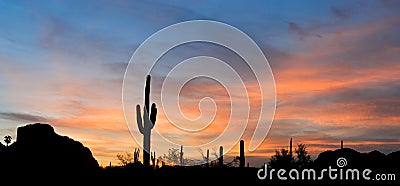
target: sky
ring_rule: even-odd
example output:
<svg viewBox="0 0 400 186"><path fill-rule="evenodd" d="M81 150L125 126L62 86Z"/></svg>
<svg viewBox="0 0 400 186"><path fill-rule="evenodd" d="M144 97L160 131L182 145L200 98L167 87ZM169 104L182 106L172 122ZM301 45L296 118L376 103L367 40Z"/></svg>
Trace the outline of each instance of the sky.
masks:
<svg viewBox="0 0 400 186"><path fill-rule="evenodd" d="M246 153L250 165L258 166L267 161L277 148L287 148L291 136L295 144L304 143L314 159L321 151L337 149L342 139L345 146L364 152L378 150L386 154L400 149L400 26L400 2L390 0L372 1L194 1L89 1L0 1L0 95L0 136L10 135L16 140L16 127L38 122L51 124L58 134L68 136L81 142L90 149L101 165L118 164L117 153L130 152L139 146L131 134L125 119L122 103L122 85L126 67L134 52L148 37L167 26L184 21L197 20L212 20L228 24L244 32L257 43L267 58L275 79L277 104L272 126L262 145L255 151ZM157 130L172 131L160 105L160 95L162 79L177 62L198 55L209 55L226 60L244 79L249 92L255 94L250 97L251 114L250 123L254 125L253 114L257 114L259 93L255 87L254 78L240 59L225 48L209 44L193 43L173 49L161 59L152 72L152 99L160 108L156 124ZM181 91L182 99L180 104L184 113L191 119L199 115L198 101L205 96L213 98L218 108L208 136L196 135L189 139L176 137L175 140L189 140L193 143L220 133L229 117L229 98L223 86L213 81L205 79L191 82ZM144 82L145 78L132 88L140 92L134 97L142 100ZM238 153L236 146L226 155L235 157ZM251 131L246 131L242 137L247 141L251 136ZM157 152L160 156L168 147ZM242 118L232 118L237 122ZM194 151L192 156L200 156ZM158 139L152 139L156 144Z"/></svg>

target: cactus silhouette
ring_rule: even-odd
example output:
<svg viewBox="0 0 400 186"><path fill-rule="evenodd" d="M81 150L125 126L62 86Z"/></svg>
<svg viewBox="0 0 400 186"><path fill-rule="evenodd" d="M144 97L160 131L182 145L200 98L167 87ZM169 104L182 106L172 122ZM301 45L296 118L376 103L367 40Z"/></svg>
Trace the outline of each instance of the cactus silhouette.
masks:
<svg viewBox="0 0 400 186"><path fill-rule="evenodd" d="M183 166L184 165L183 158L183 145L181 145L180 152L180 166Z"/></svg>
<svg viewBox="0 0 400 186"><path fill-rule="evenodd" d="M240 140L240 158L239 156L240 163L240 167L243 168L245 167L245 159L244 144L244 140Z"/></svg>
<svg viewBox="0 0 400 186"><path fill-rule="evenodd" d="M136 107L138 128L140 132L143 136L143 164L148 167L150 164L150 141L151 131L154 126L156 121L157 111L156 104L154 103L152 104L151 109L151 113L149 113L150 91L150 85L151 77L152 76L148 75L146 80L145 91L145 105L143 109L143 120L142 118L140 106L139 103Z"/></svg>
<svg viewBox="0 0 400 186"><path fill-rule="evenodd" d="M341 140L340 150L341 149L343 149L343 141Z"/></svg>
<svg viewBox="0 0 400 186"><path fill-rule="evenodd" d="M206 158L206 166L208 169L209 165L209 149L207 149Z"/></svg>
<svg viewBox="0 0 400 186"><path fill-rule="evenodd" d="M218 160L219 163L218 163L221 168L223 165L223 146L220 146L219 153L219 160L218 158L219 162Z"/></svg>
<svg viewBox="0 0 400 186"><path fill-rule="evenodd" d="M157 164L156 163L156 154L154 151L151 155L151 160L153 168L155 169Z"/></svg>
<svg viewBox="0 0 400 186"><path fill-rule="evenodd" d="M290 138L290 143L289 147L290 145L289 150L289 155L292 156L292 138Z"/></svg>
<svg viewBox="0 0 400 186"><path fill-rule="evenodd" d="M134 151L134 158L133 156L134 160L134 164L135 163L139 162L139 156L140 152L139 148L135 148Z"/></svg>

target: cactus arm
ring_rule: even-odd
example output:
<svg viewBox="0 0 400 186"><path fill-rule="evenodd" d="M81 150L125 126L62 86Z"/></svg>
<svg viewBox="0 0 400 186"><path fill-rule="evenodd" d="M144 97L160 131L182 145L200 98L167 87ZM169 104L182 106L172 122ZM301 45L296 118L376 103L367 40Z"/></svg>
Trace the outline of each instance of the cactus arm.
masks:
<svg viewBox="0 0 400 186"><path fill-rule="evenodd" d="M144 132L144 128L142 122L142 118L140 109L140 105L137 105L136 108L137 122L138 128L141 134L145 133Z"/></svg>
<svg viewBox="0 0 400 186"><path fill-rule="evenodd" d="M153 128L156 122L157 110L156 105L157 104L153 103L151 109L151 113L150 118L151 124L152 122L151 128Z"/></svg>

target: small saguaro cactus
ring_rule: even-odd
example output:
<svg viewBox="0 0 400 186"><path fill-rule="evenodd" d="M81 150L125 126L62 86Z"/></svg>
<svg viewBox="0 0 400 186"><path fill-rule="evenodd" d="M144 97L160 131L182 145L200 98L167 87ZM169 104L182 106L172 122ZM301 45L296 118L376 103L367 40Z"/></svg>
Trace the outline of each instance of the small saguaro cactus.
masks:
<svg viewBox="0 0 400 186"><path fill-rule="evenodd" d="M183 166L184 165L183 158L183 145L181 145L180 154L180 166Z"/></svg>
<svg viewBox="0 0 400 186"><path fill-rule="evenodd" d="M218 163L221 168L223 165L223 146L220 146L219 153L219 163Z"/></svg>
<svg viewBox="0 0 400 186"><path fill-rule="evenodd" d="M206 158L206 167L209 167L209 149L207 149Z"/></svg>
<svg viewBox="0 0 400 186"><path fill-rule="evenodd" d="M152 155L151 153L151 159L153 168L156 168L156 154L154 151Z"/></svg>
<svg viewBox="0 0 400 186"><path fill-rule="evenodd" d="M141 134L143 134L143 164L147 167L149 167L150 163L150 141L151 131L154 126L156 121L157 111L156 104L154 103L152 104L151 109L151 113L149 113L150 91L150 85L151 77L152 76L148 75L146 80L145 91L145 105L143 109L143 120L142 118L140 106L139 103L136 107L138 128Z"/></svg>
<svg viewBox="0 0 400 186"><path fill-rule="evenodd" d="M290 145L289 150L289 155L292 156L292 138L290 138L290 143L289 147Z"/></svg>
<svg viewBox="0 0 400 186"><path fill-rule="evenodd" d="M139 158L140 152L139 148L135 148L134 151L134 158L133 156L134 160L134 164L135 163L139 162Z"/></svg>
<svg viewBox="0 0 400 186"><path fill-rule="evenodd" d="M240 167L243 168L245 167L245 159L244 144L244 140L240 140L240 158L239 156L240 163Z"/></svg>

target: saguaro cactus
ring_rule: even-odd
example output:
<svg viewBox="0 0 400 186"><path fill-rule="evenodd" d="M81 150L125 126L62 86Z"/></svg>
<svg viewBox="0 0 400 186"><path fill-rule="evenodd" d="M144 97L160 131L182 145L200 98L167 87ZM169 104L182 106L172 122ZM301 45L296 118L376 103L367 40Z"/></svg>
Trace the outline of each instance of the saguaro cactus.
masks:
<svg viewBox="0 0 400 186"><path fill-rule="evenodd" d="M184 165L183 158L183 145L181 145L180 154L180 166L183 166Z"/></svg>
<svg viewBox="0 0 400 186"><path fill-rule="evenodd" d="M151 160L153 168L155 169L157 164L156 163L156 154L154 151L152 155L151 153Z"/></svg>
<svg viewBox="0 0 400 186"><path fill-rule="evenodd" d="M239 158L240 162L240 167L243 168L245 167L245 160L244 145L244 140L241 140L240 143L240 160Z"/></svg>
<svg viewBox="0 0 400 186"><path fill-rule="evenodd" d="M289 155L292 156L292 138L290 138L290 144L289 151Z"/></svg>
<svg viewBox="0 0 400 186"><path fill-rule="evenodd" d="M149 113L150 87L151 76L149 75L148 75L146 80L145 91L145 105L143 109L143 120L142 118L140 106L139 103L136 107L138 128L141 134L143 134L143 164L148 167L150 164L150 141L151 131L154 126L156 121L157 111L156 104L154 103L152 104L151 109L151 113Z"/></svg>
<svg viewBox="0 0 400 186"><path fill-rule="evenodd" d="M134 163L140 162L139 161L139 155L140 153L139 148L135 148L134 151Z"/></svg>
<svg viewBox="0 0 400 186"><path fill-rule="evenodd" d="M206 158L206 167L209 167L209 149L207 149Z"/></svg>
<svg viewBox="0 0 400 186"><path fill-rule="evenodd" d="M223 165L223 146L220 146L219 153L219 163L218 163L221 168Z"/></svg>

